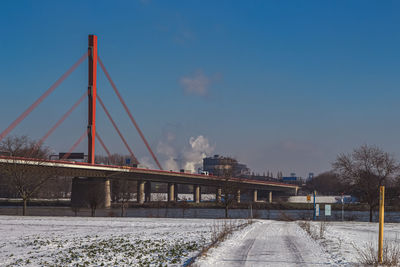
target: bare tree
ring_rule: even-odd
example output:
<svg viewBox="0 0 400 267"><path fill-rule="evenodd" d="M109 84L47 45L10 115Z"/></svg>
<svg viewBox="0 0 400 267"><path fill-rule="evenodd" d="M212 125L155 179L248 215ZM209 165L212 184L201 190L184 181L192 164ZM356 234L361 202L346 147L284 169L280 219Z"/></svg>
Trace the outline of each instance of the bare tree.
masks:
<svg viewBox="0 0 400 267"><path fill-rule="evenodd" d="M91 182L87 188L87 192L86 201L91 210L91 216L95 218L96 210L103 204L104 200L104 194L105 196L104 188L104 184L99 182L95 183Z"/></svg>
<svg viewBox="0 0 400 267"><path fill-rule="evenodd" d="M132 198L133 193L137 188L137 182L128 180L129 179L114 179L112 183L112 197L114 201L118 203L121 209L121 217L125 217L126 210L128 207L128 203Z"/></svg>
<svg viewBox="0 0 400 267"><path fill-rule="evenodd" d="M10 136L1 141L0 146L0 151L9 155L13 157L22 157L40 159L48 159L50 153L50 149L35 141L30 139L26 136Z"/></svg>
<svg viewBox="0 0 400 267"><path fill-rule="evenodd" d="M393 156L374 146L363 145L359 148L353 150L352 154L343 154L339 155L333 165L334 169L344 183L347 184L352 191L352 193L359 196L361 201L368 204L370 212L369 221L372 222L374 208L379 204L379 187L391 183L397 175L399 168L399 166Z"/></svg>
<svg viewBox="0 0 400 267"><path fill-rule="evenodd" d="M44 171L43 168L44 160L48 158L50 152L49 148L45 147L38 143L30 140L28 137L24 136L19 137L15 136L13 137L9 137L3 140L0 144L0 150L8 152L12 158L8 164L4 164L1 169L1 172L7 181L9 190L14 191L23 201L23 215L26 215L27 204L29 201L48 180L55 176L55 173L50 174ZM15 157L34 158L35 160L31 161L29 165L25 164L20 159Z"/></svg>
<svg viewBox="0 0 400 267"><path fill-rule="evenodd" d="M188 202L188 199L185 197L184 197L181 199L180 206L182 210L182 216L184 219L185 215L185 212L190 206Z"/></svg>
<svg viewBox="0 0 400 267"><path fill-rule="evenodd" d="M222 182L221 186L223 198L222 199L222 203L225 210L225 218L228 218L228 212L231 207L237 202L237 193L240 188L239 181L235 181L235 183L232 182L233 174L233 168L228 167L223 170Z"/></svg>

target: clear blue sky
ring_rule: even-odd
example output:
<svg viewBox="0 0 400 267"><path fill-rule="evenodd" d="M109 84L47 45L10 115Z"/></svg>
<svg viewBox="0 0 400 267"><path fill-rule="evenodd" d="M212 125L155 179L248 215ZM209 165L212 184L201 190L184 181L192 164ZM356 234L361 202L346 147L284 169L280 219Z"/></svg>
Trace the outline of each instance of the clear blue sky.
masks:
<svg viewBox="0 0 400 267"><path fill-rule="evenodd" d="M167 139L168 133L174 133L176 146L181 149L192 136L202 135L208 139L215 153L234 156L258 172L282 170L286 175L293 171L304 177L310 171L317 173L328 169L338 153L347 152L364 143L377 145L399 157L400 74L400 2L396 1L146 1L0 1L0 130L4 129L87 50L87 34L96 33L99 39L99 53L154 150ZM40 138L61 115L68 109L87 87L87 61L19 126L14 130L12 134L28 134L33 138ZM139 158L149 156L101 72L98 79L99 91ZM87 109L85 101L46 143L57 151L66 151L84 130L87 122ZM125 153L124 147L107 121L103 112L99 109L99 131L113 151Z"/></svg>

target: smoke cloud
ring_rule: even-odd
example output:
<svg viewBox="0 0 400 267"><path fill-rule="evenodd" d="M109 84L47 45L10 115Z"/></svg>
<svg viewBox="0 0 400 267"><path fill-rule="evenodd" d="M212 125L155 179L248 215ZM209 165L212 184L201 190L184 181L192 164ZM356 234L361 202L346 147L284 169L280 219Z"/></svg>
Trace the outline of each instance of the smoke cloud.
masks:
<svg viewBox="0 0 400 267"><path fill-rule="evenodd" d="M186 170L195 171L200 167L202 166L203 158L208 156L213 152L214 148L209 144L208 139L201 135L196 138L192 137L191 137L189 141L190 147L184 151L184 167L182 167Z"/></svg>
<svg viewBox="0 0 400 267"><path fill-rule="evenodd" d="M157 169L157 167L153 164L152 159L151 159L148 157L143 157L139 159L140 165L138 166L150 169Z"/></svg>
<svg viewBox="0 0 400 267"><path fill-rule="evenodd" d="M157 148L158 153L163 155L166 159L163 164L163 167L167 170L178 171L181 169L185 169L185 171L197 172L197 168L202 167L203 158L211 155L214 150L214 146L210 145L208 139L201 135L194 137L190 137L189 144L180 149L173 145L174 141L171 137L173 135L168 135L169 138L163 142L160 142Z"/></svg>

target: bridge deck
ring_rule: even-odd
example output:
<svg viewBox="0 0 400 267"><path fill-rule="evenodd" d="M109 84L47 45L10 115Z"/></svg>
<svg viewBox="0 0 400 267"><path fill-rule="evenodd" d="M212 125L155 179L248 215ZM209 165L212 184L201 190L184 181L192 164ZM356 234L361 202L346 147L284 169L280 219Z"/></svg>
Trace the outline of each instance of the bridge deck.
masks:
<svg viewBox="0 0 400 267"><path fill-rule="evenodd" d="M165 183L193 184L215 186L225 183L240 184L242 187L265 190L282 191L290 191L299 189L297 185L268 181L256 180L240 178L227 178L216 176L177 172L137 168L133 167L96 164L77 162L54 160L48 160L25 158L0 156L0 166L3 168L15 167L26 170L29 169L38 173L48 174L62 176L87 177L98 177L114 179L121 179L142 180Z"/></svg>

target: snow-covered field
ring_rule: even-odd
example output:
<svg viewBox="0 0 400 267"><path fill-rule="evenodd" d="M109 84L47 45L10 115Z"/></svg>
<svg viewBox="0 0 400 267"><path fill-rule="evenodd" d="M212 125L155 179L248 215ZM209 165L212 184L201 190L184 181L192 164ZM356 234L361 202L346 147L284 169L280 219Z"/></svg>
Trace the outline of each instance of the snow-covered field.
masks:
<svg viewBox="0 0 400 267"><path fill-rule="evenodd" d="M196 261L196 266L357 266L359 263L359 255L357 250L362 250L370 243L376 246L378 238L378 225L375 223L353 222L332 222L327 224L325 233L323 238L312 239L296 222L270 221L262 221L260 220L239 232L234 233L232 237L222 243L216 248L211 249L206 257L203 257ZM395 241L400 240L400 224L385 224L385 239ZM319 233L320 223L311 223L317 233Z"/></svg>
<svg viewBox="0 0 400 267"><path fill-rule="evenodd" d="M167 266L183 266L200 252L202 248L210 243L216 226L223 221L210 219L132 218L51 217L34 217L0 216L0 266ZM217 247L211 248L205 256L197 259L194 266L353 266L359 264L357 249L362 249L370 243L376 244L378 237L378 223L352 222L328 222L323 238L317 237L312 238L299 226L299 222L291 222L264 220L256 220L254 224L235 232ZM400 241L400 224L385 223L385 240ZM312 222L311 226L318 235L320 222ZM235 224L245 223L245 220L233 220Z"/></svg>
<svg viewBox="0 0 400 267"><path fill-rule="evenodd" d="M333 222L327 224L327 229L324 238L317 240L321 247L329 253L334 262L346 265L353 265L359 261L359 254L357 250L362 250L366 251L366 247L370 246L370 244L376 249L378 242L378 223L358 222ZM384 223L384 240L393 243L397 243L400 248L400 223ZM321 224L315 222L313 225L317 232Z"/></svg>
<svg viewBox="0 0 400 267"><path fill-rule="evenodd" d="M146 266L151 263L151 266L182 265L200 251L202 247L210 242L213 229L218 222L214 220L194 219L137 218L107 218L63 217L32 217L0 216L0 266ZM235 220L235 223L245 222Z"/></svg>

